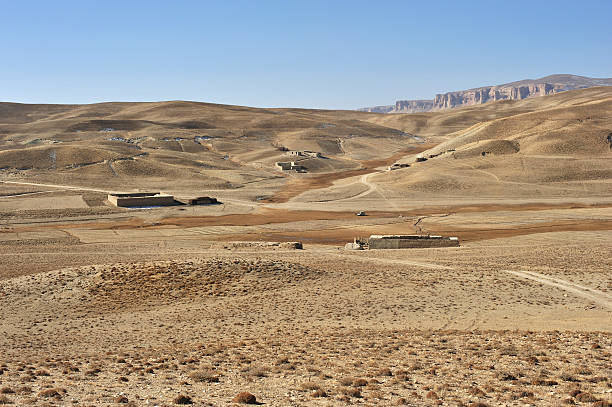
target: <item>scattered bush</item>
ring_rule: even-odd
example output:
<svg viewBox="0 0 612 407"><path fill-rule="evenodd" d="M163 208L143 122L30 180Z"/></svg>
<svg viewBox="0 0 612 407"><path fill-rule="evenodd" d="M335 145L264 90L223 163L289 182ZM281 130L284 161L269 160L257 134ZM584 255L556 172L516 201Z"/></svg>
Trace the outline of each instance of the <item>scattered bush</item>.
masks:
<svg viewBox="0 0 612 407"><path fill-rule="evenodd" d="M51 398L61 398L62 396L65 392L65 390L58 388L51 388L42 390L38 393L38 397Z"/></svg>
<svg viewBox="0 0 612 407"><path fill-rule="evenodd" d="M430 399L437 399L439 398L436 392L432 391L430 391L426 394L425 398Z"/></svg>
<svg viewBox="0 0 612 407"><path fill-rule="evenodd" d="M349 397L360 398L362 397L361 392L359 389L355 388L346 387L341 390L341 393Z"/></svg>
<svg viewBox="0 0 612 407"><path fill-rule="evenodd" d="M360 378L356 378L358 379L353 380L352 385L356 387L363 387L367 385L368 383L366 379Z"/></svg>
<svg viewBox="0 0 612 407"><path fill-rule="evenodd" d="M469 389L468 393L475 396L485 396L486 394L485 392L477 387L473 387Z"/></svg>
<svg viewBox="0 0 612 407"><path fill-rule="evenodd" d="M174 404L184 405L188 405L193 404L193 402L190 396L180 394L174 398L173 401Z"/></svg>
<svg viewBox="0 0 612 407"><path fill-rule="evenodd" d="M328 397L328 394L322 389L318 389L311 393L311 397Z"/></svg>
<svg viewBox="0 0 612 407"><path fill-rule="evenodd" d="M192 371L187 376L196 382L214 383L218 383L220 380L219 376L214 373L216 372L207 369L203 370Z"/></svg>
<svg viewBox="0 0 612 407"><path fill-rule="evenodd" d="M580 402L594 402L599 401L598 399L589 393L583 392L581 392L575 396L575 399Z"/></svg>
<svg viewBox="0 0 612 407"><path fill-rule="evenodd" d="M249 404L257 404L256 396L248 392L241 392L232 399L232 402L236 403Z"/></svg>
<svg viewBox="0 0 612 407"><path fill-rule="evenodd" d="M303 390L319 390L320 388L321 387L317 384L313 382L311 382L301 383L300 388Z"/></svg>
<svg viewBox="0 0 612 407"><path fill-rule="evenodd" d="M391 369L387 368L382 368L377 372L377 376L385 376L389 377L393 376Z"/></svg>

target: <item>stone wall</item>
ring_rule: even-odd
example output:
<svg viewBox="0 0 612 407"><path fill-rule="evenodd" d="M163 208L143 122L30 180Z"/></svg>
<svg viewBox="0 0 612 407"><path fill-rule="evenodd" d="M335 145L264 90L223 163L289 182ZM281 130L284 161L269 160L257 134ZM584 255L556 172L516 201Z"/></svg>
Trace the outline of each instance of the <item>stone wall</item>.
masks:
<svg viewBox="0 0 612 407"><path fill-rule="evenodd" d="M108 195L108 201L119 207L135 207L158 206L169 206L175 204L174 197L171 195L164 195L142 196L124 196Z"/></svg>
<svg viewBox="0 0 612 407"><path fill-rule="evenodd" d="M422 237L424 238L413 239L391 238L369 238L368 243L369 249L392 249L415 248L426 248L449 247L459 247L459 240L446 237L436 238L432 238Z"/></svg>

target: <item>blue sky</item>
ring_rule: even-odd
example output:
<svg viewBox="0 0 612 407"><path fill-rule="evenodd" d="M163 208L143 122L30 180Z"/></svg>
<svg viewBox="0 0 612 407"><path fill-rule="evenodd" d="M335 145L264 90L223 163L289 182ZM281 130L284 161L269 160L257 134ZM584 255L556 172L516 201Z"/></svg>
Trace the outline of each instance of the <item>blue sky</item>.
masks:
<svg viewBox="0 0 612 407"><path fill-rule="evenodd" d="M87 103L110 101L190 100L264 107L354 108L391 103L398 99L431 98L437 93L560 73L600 77L612 77L612 1L383 1L164 1L60 1L0 0L0 100L29 103Z"/></svg>

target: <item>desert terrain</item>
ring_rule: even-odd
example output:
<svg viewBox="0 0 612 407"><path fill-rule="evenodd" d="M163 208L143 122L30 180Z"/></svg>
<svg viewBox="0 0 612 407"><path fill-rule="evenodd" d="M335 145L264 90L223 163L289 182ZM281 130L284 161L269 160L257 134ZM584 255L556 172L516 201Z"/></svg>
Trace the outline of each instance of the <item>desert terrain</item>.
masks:
<svg viewBox="0 0 612 407"><path fill-rule="evenodd" d="M612 88L597 87L520 100L507 100L437 112L389 115L364 112L293 109L263 109L189 102L109 103L86 105L26 105L0 102L0 404L43 406L170 406L174 405L221 406L246 403L276 406L412 405L417 406L608 406L612 397ZM458 236L461 247L346 251L343 244L373 234L415 234ZM177 197L174 207L120 208L107 202L108 192L160 191ZM221 204L193 206L180 203L197 196L215 196ZM282 171L275 163L296 161L305 171ZM320 153L317 157L293 154L306 151Z"/></svg>

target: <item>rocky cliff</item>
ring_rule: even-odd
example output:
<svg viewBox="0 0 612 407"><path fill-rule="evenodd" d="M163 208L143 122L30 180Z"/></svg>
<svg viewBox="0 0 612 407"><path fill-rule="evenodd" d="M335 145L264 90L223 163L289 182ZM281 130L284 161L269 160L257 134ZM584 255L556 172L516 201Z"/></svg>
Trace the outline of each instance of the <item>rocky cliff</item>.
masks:
<svg viewBox="0 0 612 407"><path fill-rule="evenodd" d="M433 100L399 100L394 105L382 106L360 109L362 111L381 113L412 113L443 110L452 108L486 103L501 100L516 100L547 95L569 90L599 86L612 86L612 78L591 78L573 75L553 75L534 80L530 79L499 85L483 87L441 94L437 94Z"/></svg>
<svg viewBox="0 0 612 407"><path fill-rule="evenodd" d="M567 90L565 86L557 84L545 83L534 83L529 85L519 86L500 86L486 87L456 92L450 92L443 94L437 94L434 99L431 110L440 110L462 106L481 104L493 101L504 100L518 100L530 97L549 95L560 91Z"/></svg>

